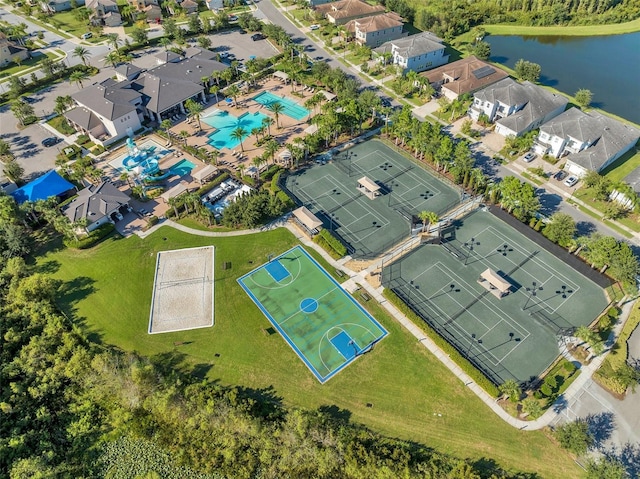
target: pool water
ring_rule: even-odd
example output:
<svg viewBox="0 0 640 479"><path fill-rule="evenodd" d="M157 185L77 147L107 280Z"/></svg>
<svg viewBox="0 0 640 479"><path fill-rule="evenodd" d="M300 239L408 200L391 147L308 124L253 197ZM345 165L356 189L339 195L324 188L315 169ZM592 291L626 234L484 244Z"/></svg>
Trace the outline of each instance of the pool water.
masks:
<svg viewBox="0 0 640 479"><path fill-rule="evenodd" d="M184 176L190 173L194 169L196 165L189 161L190 160L183 159L169 168L169 169L174 175Z"/></svg>
<svg viewBox="0 0 640 479"><path fill-rule="evenodd" d="M154 158L152 159L160 160L160 159L173 151L166 148L161 145L157 142L153 140L148 140L136 146L142 151L151 148L153 149L153 154L149 156L149 159ZM123 165L123 161L129 156L129 152L122 154L117 157L109 162L110 166L122 172L128 171Z"/></svg>
<svg viewBox="0 0 640 479"><path fill-rule="evenodd" d="M282 104L284 108L283 113L293 119L301 121L306 119L310 113L307 109L299 105L294 101L287 97L282 96L278 96L270 92L262 92L252 99L253 100L267 107L272 104L278 102Z"/></svg>
<svg viewBox="0 0 640 479"><path fill-rule="evenodd" d="M242 140L249 136L254 128L261 128L262 122L267 116L259 112L253 113L246 113L237 118L226 111L218 111L201 119L208 125L216 128L216 131L210 134L208 144L219 150L223 148L231 149L235 148L240 144L240 140L234 139L231 135L232 131L239 127L245 130L246 134Z"/></svg>

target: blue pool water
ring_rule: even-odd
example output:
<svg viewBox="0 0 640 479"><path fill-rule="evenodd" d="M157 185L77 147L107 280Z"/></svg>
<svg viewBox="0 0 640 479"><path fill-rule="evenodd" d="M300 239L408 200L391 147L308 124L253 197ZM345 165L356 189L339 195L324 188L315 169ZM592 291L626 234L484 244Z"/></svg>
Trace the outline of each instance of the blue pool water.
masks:
<svg viewBox="0 0 640 479"><path fill-rule="evenodd" d="M212 115L202 118L203 121L210 126L216 128L216 131L210 134L208 144L219 150L223 148L233 149L239 145L240 141L235 139L231 136L231 132L239 127L243 128L246 133L243 140L251 134L252 129L261 127L263 119L268 116L258 112L252 114L246 113L237 118L226 111L219 111Z"/></svg>
<svg viewBox="0 0 640 479"><path fill-rule="evenodd" d="M283 114L300 121L305 120L309 115L309 110L299 105L294 101L286 97L278 96L270 92L265 91L257 95L253 100L268 107L270 105L277 102L281 103L284 107Z"/></svg>
<svg viewBox="0 0 640 479"><path fill-rule="evenodd" d="M184 176L188 174L195 168L195 164L194 164L188 160L184 159L174 165L169 169L174 175Z"/></svg>

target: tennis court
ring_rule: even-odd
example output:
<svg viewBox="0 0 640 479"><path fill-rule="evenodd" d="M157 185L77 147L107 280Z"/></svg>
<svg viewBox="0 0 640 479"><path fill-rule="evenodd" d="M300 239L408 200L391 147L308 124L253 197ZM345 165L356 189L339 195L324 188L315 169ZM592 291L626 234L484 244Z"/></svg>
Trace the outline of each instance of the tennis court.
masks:
<svg viewBox="0 0 640 479"><path fill-rule="evenodd" d="M477 210L456 223L441 245L424 245L383 269L383 285L392 289L430 325L498 385L512 378L523 383L539 376L559 355L559 341L580 326L590 324L608 305L603 289L487 211ZM477 280L489 269L493 270L498 282L503 280L510 285L507 294L499 299L494 289L483 287Z"/></svg>
<svg viewBox="0 0 640 479"><path fill-rule="evenodd" d="M240 285L320 382L323 383L340 371L362 354L366 353L387 334L386 330L351 297L340 286L302 247L297 246L243 276L238 279Z"/></svg>
<svg viewBox="0 0 640 479"><path fill-rule="evenodd" d="M417 215L424 210L433 211L440 215L459 203L460 191L442 181L381 141L373 138L335 155L326 165L317 165L288 176L285 185L290 192L322 221L325 228L330 229L347 244L351 246L350 254L357 258L368 258L377 256L409 235L412 222L417 222ZM358 179L367 177L380 187L380 195L372 200L357 189Z"/></svg>

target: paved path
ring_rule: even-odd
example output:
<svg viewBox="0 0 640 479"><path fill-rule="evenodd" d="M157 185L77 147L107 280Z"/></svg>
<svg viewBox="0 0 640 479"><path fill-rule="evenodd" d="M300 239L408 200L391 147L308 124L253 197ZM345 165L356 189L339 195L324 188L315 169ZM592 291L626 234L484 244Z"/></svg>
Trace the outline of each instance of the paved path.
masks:
<svg viewBox="0 0 640 479"><path fill-rule="evenodd" d="M604 360L608 351L593 359L589 365L583 365L579 376L560 397L540 418L530 421L524 421L513 417L497 404L496 400L475 383L472 379L417 326L382 295L383 287L374 287L366 280L366 276L380 264L376 263L364 271L356 273L345 266L346 259L335 260L288 222L288 217L283 217L259 229L224 232L213 232L198 230L181 225L171 220L166 220L151 228L147 231L138 233L140 237L144 238L162 226L169 226L190 234L211 237L237 236L262 232L280 227L287 227L301 243L316 250L329 264L344 271L350 278L341 285L346 291L353 292L359 287L364 288L371 297L375 299L407 330L490 408L493 412L510 425L519 429L538 430L554 422L564 410L567 404L572 402L573 398L581 396L583 387L590 383L591 376L600 366ZM623 311L614 334L615 338L631 311L634 303L630 302L622 306Z"/></svg>

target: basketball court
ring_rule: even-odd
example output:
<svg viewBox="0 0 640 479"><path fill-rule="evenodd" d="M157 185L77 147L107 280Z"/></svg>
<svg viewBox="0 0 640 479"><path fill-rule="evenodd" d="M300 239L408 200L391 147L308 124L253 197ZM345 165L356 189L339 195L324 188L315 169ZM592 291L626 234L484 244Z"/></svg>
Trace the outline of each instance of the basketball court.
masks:
<svg viewBox="0 0 640 479"><path fill-rule="evenodd" d="M381 141L373 138L337 154L326 165L317 165L287 176L285 186L293 195L323 222L324 227L332 231L351 247L349 252L356 258L370 258L376 256L410 235L410 228L418 222L417 215L422 211L433 211L440 215L457 205L460 200L460 191L439 179Z"/></svg>
<svg viewBox="0 0 640 479"><path fill-rule="evenodd" d="M582 325L589 325L608 305L603 289L487 211L479 210L465 217L444 232L441 245L423 245L383 270L383 285L392 289L424 320L498 385L511 378L523 383L543 372L559 354L558 342ZM506 286L503 292L487 282L487 278Z"/></svg>
<svg viewBox="0 0 640 479"><path fill-rule="evenodd" d="M323 383L368 351L387 334L386 330L368 313L301 247L297 246L239 278L238 282L245 291L319 381Z"/></svg>

